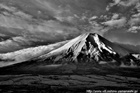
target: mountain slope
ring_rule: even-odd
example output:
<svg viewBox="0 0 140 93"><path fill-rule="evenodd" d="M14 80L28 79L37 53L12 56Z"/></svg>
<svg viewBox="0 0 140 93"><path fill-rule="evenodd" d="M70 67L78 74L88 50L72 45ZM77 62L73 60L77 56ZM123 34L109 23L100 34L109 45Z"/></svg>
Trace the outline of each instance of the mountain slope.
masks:
<svg viewBox="0 0 140 93"><path fill-rule="evenodd" d="M77 62L81 61L85 62L86 61L105 61L114 62L114 61L119 63L120 65L123 58L123 61L126 56L127 60L129 57L132 58L132 56L134 61L136 59L131 55L131 51L122 47L121 46L116 44L109 41L97 34L93 33L85 33L87 34L83 34L73 39L61 47L50 52L44 55L39 57L40 62L43 61L47 62L52 64L52 62L57 63L62 63L66 61L69 62L73 61Z"/></svg>
<svg viewBox="0 0 140 93"><path fill-rule="evenodd" d="M53 44L41 46L29 48L24 49L13 52L6 53L0 54L0 67L3 67L16 64L20 63L25 62L32 59L33 58L39 57L40 56L51 51L52 50L57 48L61 46L67 42L68 41L62 41L64 42L60 42Z"/></svg>

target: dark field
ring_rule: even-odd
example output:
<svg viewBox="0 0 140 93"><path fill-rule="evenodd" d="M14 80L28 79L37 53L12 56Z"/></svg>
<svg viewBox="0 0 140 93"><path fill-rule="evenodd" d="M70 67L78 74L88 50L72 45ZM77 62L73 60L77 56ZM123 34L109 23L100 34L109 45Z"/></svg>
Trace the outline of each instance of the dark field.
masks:
<svg viewBox="0 0 140 93"><path fill-rule="evenodd" d="M140 89L140 80L136 78L132 77L127 77L111 75L102 76L96 75L2 75L4 76L0 76L0 90L1 92L12 93L16 92L21 93L54 93L52 92L59 93L66 93L81 92L85 93L88 89L94 90L98 89L97 90L117 90L121 89L130 90L136 90Z"/></svg>
<svg viewBox="0 0 140 93"><path fill-rule="evenodd" d="M140 90L140 79L139 68L136 69L132 68L119 68L113 67L111 68L94 66L90 65L92 64L88 65L81 64L77 65L71 65L73 64L69 65L57 66L56 65L53 67L43 66L35 70L35 68L34 67L34 71L30 69L25 69L30 71L20 71L19 68L16 72L16 68L12 67L14 68L7 70L3 69L3 72L8 73L8 70L9 72L8 76L7 74L0 75L0 93L73 93L78 92L82 93L86 93L86 90L133 90ZM19 73L23 73L24 74L19 74ZM34 73L35 74L30 74L30 73ZM13 72L11 71L15 71L15 73ZM40 70L40 74L39 72ZM36 71L36 75L35 73Z"/></svg>

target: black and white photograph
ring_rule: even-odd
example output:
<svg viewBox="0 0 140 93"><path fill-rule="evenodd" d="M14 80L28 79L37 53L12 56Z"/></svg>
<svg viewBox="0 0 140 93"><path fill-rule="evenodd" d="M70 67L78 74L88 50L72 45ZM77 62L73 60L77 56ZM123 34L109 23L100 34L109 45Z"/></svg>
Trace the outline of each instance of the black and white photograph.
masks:
<svg viewBox="0 0 140 93"><path fill-rule="evenodd" d="M0 0L0 93L140 93L140 0Z"/></svg>

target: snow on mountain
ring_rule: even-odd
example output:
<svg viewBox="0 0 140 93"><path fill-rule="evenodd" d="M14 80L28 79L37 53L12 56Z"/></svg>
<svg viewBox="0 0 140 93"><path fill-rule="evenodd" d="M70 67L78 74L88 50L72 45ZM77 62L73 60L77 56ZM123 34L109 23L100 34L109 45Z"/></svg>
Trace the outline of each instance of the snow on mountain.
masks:
<svg viewBox="0 0 140 93"><path fill-rule="evenodd" d="M108 62L112 64L113 63L120 65L122 67L127 67L129 66L134 67L139 65L140 61L138 58L139 55L135 55L131 53L132 52L128 50L130 49L125 49L125 48L119 45L114 43L107 40L101 36L97 34L93 33L85 33L87 34L83 34L71 40L62 46L46 54L39 57L37 61L39 60L41 62L46 62L47 64L60 63L73 62L73 61L77 63L80 62L99 62L100 65L100 62L105 61L105 63L109 63Z"/></svg>
<svg viewBox="0 0 140 93"><path fill-rule="evenodd" d="M83 34L73 39L61 47L48 53L49 54L46 54L40 57L40 59L44 59L44 60L51 57L56 56L58 56L53 60L58 61L60 59L62 59L66 57L64 56L71 55L72 60L77 61L79 55L83 54L89 56L97 61L99 61L100 58L103 58L103 54L104 56L107 55L105 56L110 55L117 55L117 54L110 45L104 43L103 41L105 41L104 39L102 42L102 40L98 34L92 33L85 33L87 34Z"/></svg>
<svg viewBox="0 0 140 93"><path fill-rule="evenodd" d="M72 62L70 61L79 62L91 62L95 61L100 63L100 61L113 62L111 63L118 62L121 66L121 63L123 67L123 63L125 65L136 65L140 63L138 58L139 56L140 55L131 54L131 52L126 49L121 47L116 44L109 41L99 35L95 33L85 33L87 34L83 34L71 40L67 41L65 41L49 45L36 47L32 48L29 48L17 51L4 54L0 54L0 67L8 66L11 65L28 61L36 62L34 61L44 62L48 64L51 64L59 62L61 63L66 62Z"/></svg>
<svg viewBox="0 0 140 93"><path fill-rule="evenodd" d="M140 54L132 54L132 57L133 55L136 59L140 59Z"/></svg>
<svg viewBox="0 0 140 93"><path fill-rule="evenodd" d="M111 53L116 54L112 49L110 46L106 46L102 41L101 42L97 34L95 34L94 37L94 39L96 43L97 44L100 51L102 51L102 48L106 50Z"/></svg>
<svg viewBox="0 0 140 93"><path fill-rule="evenodd" d="M52 50L57 48L66 43L68 41L62 41L64 42L59 42L54 44L41 46L35 47L24 49L18 51L12 52L1 54L0 55L0 67L8 66L11 65L23 62L29 60L33 58L35 58L51 51Z"/></svg>
<svg viewBox="0 0 140 93"><path fill-rule="evenodd" d="M68 49L73 46L80 42L81 42L81 46L82 46L82 42L85 42L85 40L88 35L89 34L85 34L81 35L73 39L67 43L63 46L55 50L50 52L48 55L55 54ZM76 51L76 50L75 49L75 51ZM78 50L77 49L77 51L78 51Z"/></svg>

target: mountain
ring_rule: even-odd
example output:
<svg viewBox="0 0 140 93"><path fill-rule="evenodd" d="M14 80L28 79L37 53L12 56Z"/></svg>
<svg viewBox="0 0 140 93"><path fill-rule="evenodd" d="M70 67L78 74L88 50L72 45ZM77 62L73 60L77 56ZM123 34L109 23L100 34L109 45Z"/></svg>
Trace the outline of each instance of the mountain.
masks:
<svg viewBox="0 0 140 93"><path fill-rule="evenodd" d="M139 55L137 54L132 54L130 49L125 48L117 44L111 42L99 35L95 33L85 33L87 34L83 34L71 40L61 47L57 49L53 50L50 52L44 55L40 56L37 60L37 61L44 62L42 61L49 63L47 64L52 64L52 62L56 64L61 63L77 62L75 63L84 62L99 62L99 64L105 61L105 63L114 63L118 65L122 66L122 64L129 66L135 65L135 66L139 64L139 59L134 55Z"/></svg>
<svg viewBox="0 0 140 93"><path fill-rule="evenodd" d="M0 54L0 61L1 59L0 66L1 68L5 67L8 68L12 67L13 68L23 69L27 68L30 69L34 68L36 70L35 68L39 68L43 66L46 70L46 67L50 66L53 67L57 67L62 66L66 64L75 64L73 65L82 64L94 64L93 66L101 65L102 66L107 66L126 67L137 67L140 65L140 61L139 54L137 54L131 53L130 49L125 48L120 45L117 44L109 41L101 36L95 33L85 33L87 34L83 34L71 40L67 41L65 41L50 45L46 46L41 46L33 48L24 49L19 51L7 53L5 54Z"/></svg>

